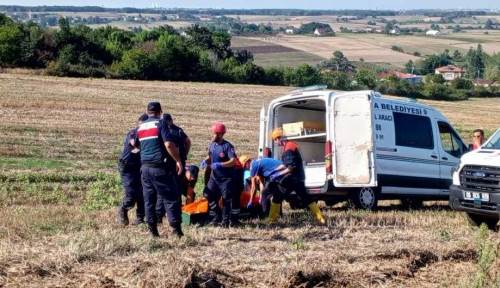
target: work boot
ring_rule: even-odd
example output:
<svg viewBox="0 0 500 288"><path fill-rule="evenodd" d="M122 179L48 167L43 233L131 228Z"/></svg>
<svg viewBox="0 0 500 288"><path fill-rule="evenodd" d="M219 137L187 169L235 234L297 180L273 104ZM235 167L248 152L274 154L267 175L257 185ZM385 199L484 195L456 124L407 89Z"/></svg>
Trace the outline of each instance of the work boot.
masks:
<svg viewBox="0 0 500 288"><path fill-rule="evenodd" d="M221 223L221 227L224 228L229 228L230 227L230 223L226 221L224 221Z"/></svg>
<svg viewBox="0 0 500 288"><path fill-rule="evenodd" d="M316 220L318 223L323 225L326 224L326 221L318 206L316 202L313 202L308 205L308 206L311 211L313 216Z"/></svg>
<svg viewBox="0 0 500 288"><path fill-rule="evenodd" d="M267 220L268 224L275 224L280 215L281 208L281 204L276 204L278 203L271 202L270 210L269 212L269 216Z"/></svg>
<svg viewBox="0 0 500 288"><path fill-rule="evenodd" d="M132 225L136 226L139 225L144 224L145 222L143 219L139 218L137 218L133 223L132 221Z"/></svg>
<svg viewBox="0 0 500 288"><path fill-rule="evenodd" d="M122 226L127 226L129 224L128 211L122 207L120 207L118 211L118 220L119 224L124 225Z"/></svg>
<svg viewBox="0 0 500 288"><path fill-rule="evenodd" d="M179 226L175 226L172 230L172 233L178 237L178 238L182 238L184 235L183 231L182 230L180 225L177 225Z"/></svg>
<svg viewBox="0 0 500 288"><path fill-rule="evenodd" d="M242 224L239 220L235 219L237 220L231 220L230 225L231 228L238 228L242 226Z"/></svg>
<svg viewBox="0 0 500 288"><path fill-rule="evenodd" d="M148 229L151 236L156 238L160 236L158 230L157 226L155 225L148 225Z"/></svg>

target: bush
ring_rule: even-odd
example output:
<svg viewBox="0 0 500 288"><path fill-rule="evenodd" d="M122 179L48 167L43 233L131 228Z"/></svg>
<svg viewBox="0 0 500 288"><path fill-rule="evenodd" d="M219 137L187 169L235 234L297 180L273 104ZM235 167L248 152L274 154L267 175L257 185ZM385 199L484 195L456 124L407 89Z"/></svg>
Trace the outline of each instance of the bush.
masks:
<svg viewBox="0 0 500 288"><path fill-rule="evenodd" d="M367 69L363 69L356 72L355 78L358 84L366 87L370 89L372 89L376 87L377 82L375 73L372 71Z"/></svg>
<svg viewBox="0 0 500 288"><path fill-rule="evenodd" d="M401 52L403 53L404 51L402 47L395 45L394 45L390 48L394 51Z"/></svg>

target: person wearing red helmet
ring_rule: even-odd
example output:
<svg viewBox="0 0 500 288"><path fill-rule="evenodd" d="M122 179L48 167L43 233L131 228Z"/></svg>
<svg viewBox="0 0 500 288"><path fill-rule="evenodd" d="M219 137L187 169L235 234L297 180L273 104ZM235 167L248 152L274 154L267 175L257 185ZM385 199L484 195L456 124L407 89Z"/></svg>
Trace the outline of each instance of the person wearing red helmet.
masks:
<svg viewBox="0 0 500 288"><path fill-rule="evenodd" d="M231 219L232 198L233 190L234 166L236 162L236 153L233 145L224 139L226 128L224 124L220 122L216 122L211 126L212 140L208 148L208 158L202 162L202 168L209 164L211 169L209 180L204 190L204 194L209 202L209 214L211 218L211 224L217 225L222 221L222 227L229 227ZM222 212L218 204L221 197L223 201L223 209Z"/></svg>

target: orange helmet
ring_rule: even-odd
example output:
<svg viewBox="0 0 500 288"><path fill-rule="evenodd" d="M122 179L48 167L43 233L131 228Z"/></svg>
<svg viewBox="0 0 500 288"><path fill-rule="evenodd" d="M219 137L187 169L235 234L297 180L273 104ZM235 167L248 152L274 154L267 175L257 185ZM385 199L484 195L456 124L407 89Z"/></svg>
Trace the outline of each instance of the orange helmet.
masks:
<svg viewBox="0 0 500 288"><path fill-rule="evenodd" d="M283 137L283 132L282 128L275 128L272 133L272 140L276 140Z"/></svg>
<svg viewBox="0 0 500 288"><path fill-rule="evenodd" d="M212 124L211 131L214 133L220 134L224 134L226 133L226 129L225 125L221 122L215 122Z"/></svg>
<svg viewBox="0 0 500 288"><path fill-rule="evenodd" d="M239 157L239 161L243 167L244 167L247 162L251 160L251 158L250 157L246 155L243 155Z"/></svg>

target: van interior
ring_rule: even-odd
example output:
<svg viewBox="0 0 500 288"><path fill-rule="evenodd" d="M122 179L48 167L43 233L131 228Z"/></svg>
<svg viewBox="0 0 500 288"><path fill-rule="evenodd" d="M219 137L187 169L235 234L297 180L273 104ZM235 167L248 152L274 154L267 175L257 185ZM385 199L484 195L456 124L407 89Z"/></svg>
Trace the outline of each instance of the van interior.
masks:
<svg viewBox="0 0 500 288"><path fill-rule="evenodd" d="M326 128L319 130L315 129L313 130L305 129L300 135L288 136L285 138L292 140L298 144L303 159L306 178L306 187L310 188L323 186L326 180L325 159ZM299 122L320 122L325 128L327 124L326 104L323 100L317 99L304 100L288 102L274 108L273 129L277 127L283 127L283 124ZM281 150L273 143L272 151L277 159L281 159Z"/></svg>

